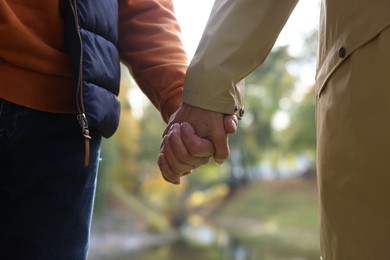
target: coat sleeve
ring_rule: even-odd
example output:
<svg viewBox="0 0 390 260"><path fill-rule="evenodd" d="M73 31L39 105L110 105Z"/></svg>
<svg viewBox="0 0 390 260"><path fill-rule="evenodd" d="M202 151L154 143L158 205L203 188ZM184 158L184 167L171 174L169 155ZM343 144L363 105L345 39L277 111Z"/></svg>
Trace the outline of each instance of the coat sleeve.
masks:
<svg viewBox="0 0 390 260"><path fill-rule="evenodd" d="M182 93L184 81L184 77L188 64L187 57L180 38L180 29L174 14L174 8L171 0L119 0L119 48L122 61L129 69L140 88L161 113L164 121L168 122L170 115L182 104Z"/></svg>
<svg viewBox="0 0 390 260"><path fill-rule="evenodd" d="M183 99L184 103L205 109L232 115L243 108L244 84L237 84L253 70L261 65L272 48L280 32L298 1L294 0L216 0L213 7L208 21L197 50L187 72L184 86Z"/></svg>

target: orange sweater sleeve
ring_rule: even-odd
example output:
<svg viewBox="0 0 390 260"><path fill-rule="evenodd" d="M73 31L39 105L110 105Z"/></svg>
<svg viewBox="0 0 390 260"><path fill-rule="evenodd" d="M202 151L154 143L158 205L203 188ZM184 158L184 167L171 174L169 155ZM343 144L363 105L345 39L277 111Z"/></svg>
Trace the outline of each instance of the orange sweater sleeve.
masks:
<svg viewBox="0 0 390 260"><path fill-rule="evenodd" d="M161 113L164 121L168 122L170 115L182 104L182 92L184 81L184 77L188 64L187 57L180 39L180 29L174 14L172 1L168 0L119 0L119 48L122 61L128 67L136 81L142 90Z"/></svg>

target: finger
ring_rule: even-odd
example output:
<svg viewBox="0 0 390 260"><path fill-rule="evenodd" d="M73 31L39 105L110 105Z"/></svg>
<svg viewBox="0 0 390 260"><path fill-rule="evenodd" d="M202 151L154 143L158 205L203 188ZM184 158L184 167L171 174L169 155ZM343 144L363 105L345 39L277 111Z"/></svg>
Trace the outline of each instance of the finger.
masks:
<svg viewBox="0 0 390 260"><path fill-rule="evenodd" d="M213 144L207 139L199 137L195 132L195 130L190 124L185 122L180 125L181 129L181 137L189 153L190 154L195 157L205 157L210 158L215 152L215 150Z"/></svg>
<svg viewBox="0 0 390 260"><path fill-rule="evenodd" d="M224 133L216 135L210 139L214 145L215 149L214 159L218 164L222 164L228 158L230 154L230 151L228 143L228 136L226 133Z"/></svg>
<svg viewBox="0 0 390 260"><path fill-rule="evenodd" d="M161 174L165 181L175 184L180 184L180 177L187 175L193 172L191 171L193 170L189 170L181 174L176 174L171 168L166 158L166 154L162 151L161 151L158 157L158 159L157 163L160 169ZM169 150L168 148L168 152L169 154Z"/></svg>
<svg viewBox="0 0 390 260"><path fill-rule="evenodd" d="M164 137L164 144L161 150L164 152L165 158L170 168L176 175L180 175L193 169L197 166L192 164L192 159L187 150L181 138L181 134L179 125L175 125L178 127L173 127L171 132Z"/></svg>
<svg viewBox="0 0 390 260"><path fill-rule="evenodd" d="M164 153L160 153L158 157L157 165L158 164L162 176L166 181L176 185L180 184L180 176L173 173L166 160L165 155Z"/></svg>
<svg viewBox="0 0 390 260"><path fill-rule="evenodd" d="M228 143L228 135L218 134L216 135L215 135L213 143L215 147L216 151L215 156L214 154L214 159L218 164L222 164L229 156L230 155L230 151ZM235 134L237 130L238 122L238 118L234 115L225 115L224 118L224 127L226 134Z"/></svg>
<svg viewBox="0 0 390 260"><path fill-rule="evenodd" d="M173 124L168 125L164 131L162 136L163 138L171 132L172 130L173 129L180 126L178 125L180 124L175 123ZM160 145L160 149L161 149L163 145L163 141Z"/></svg>
<svg viewBox="0 0 390 260"><path fill-rule="evenodd" d="M164 135L168 134L170 127L174 124L175 120L175 116L178 112L180 109L180 108L178 109L171 115L168 123L167 126L164 131L162 136L166 136Z"/></svg>
<svg viewBox="0 0 390 260"><path fill-rule="evenodd" d="M235 115L225 115L224 118L224 126L226 133L231 134L235 134L237 130L238 122L237 116Z"/></svg>
<svg viewBox="0 0 390 260"><path fill-rule="evenodd" d="M177 124L176 123L174 124L168 124L164 131L162 136L163 136L167 135L170 131L173 125Z"/></svg>
<svg viewBox="0 0 390 260"><path fill-rule="evenodd" d="M171 159L178 159L172 163L177 163L178 170L180 170L180 174L183 174L183 171L188 170L194 169L200 166L209 162L212 155L213 149L214 151L212 144L208 140L204 140L205 147L198 148L205 154L201 156L193 155L190 150L198 151L195 144L192 143L194 138L199 140L203 139L193 133L195 132L191 126L187 129L183 128L186 141L187 141L193 144L189 145L184 142L183 137L183 133L181 130L181 125L180 128L174 127L166 139L169 143L168 147L172 150L172 154L176 157ZM193 130L192 134L188 135L189 131L186 130ZM176 165L170 167L175 170ZM208 151L211 150L211 152Z"/></svg>

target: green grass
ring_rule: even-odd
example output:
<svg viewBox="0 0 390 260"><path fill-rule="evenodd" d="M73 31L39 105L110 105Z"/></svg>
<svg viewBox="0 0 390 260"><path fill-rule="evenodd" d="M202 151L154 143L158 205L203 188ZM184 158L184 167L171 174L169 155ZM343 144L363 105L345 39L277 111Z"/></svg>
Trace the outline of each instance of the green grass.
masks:
<svg viewBox="0 0 390 260"><path fill-rule="evenodd" d="M318 225L318 201L316 185L312 182L298 181L281 181L279 182L260 182L238 192L236 196L231 199L228 203L216 212L215 217L250 218L265 223L270 222L274 222L283 227L292 227L310 229L317 229Z"/></svg>
<svg viewBox="0 0 390 260"><path fill-rule="evenodd" d="M281 253L283 250L291 252L291 255L305 257L302 259L318 259L319 253L319 238L318 227L319 223L318 214L318 199L316 185L314 182L299 180L260 182L239 191L235 196L222 207L216 211L212 218L213 222L222 227L235 236L245 241L246 244L258 251L258 248L262 247L261 253L272 251Z"/></svg>

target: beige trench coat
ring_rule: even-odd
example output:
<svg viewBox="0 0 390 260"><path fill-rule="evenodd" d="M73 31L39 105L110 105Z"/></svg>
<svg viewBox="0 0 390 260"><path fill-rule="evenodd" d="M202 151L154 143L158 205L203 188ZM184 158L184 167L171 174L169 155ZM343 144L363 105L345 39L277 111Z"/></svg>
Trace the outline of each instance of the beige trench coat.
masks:
<svg viewBox="0 0 390 260"><path fill-rule="evenodd" d="M321 224L321 252L323 260L390 259L390 4L390 0L323 0L321 6L319 45L316 79L317 107L317 138L318 146L317 161ZM239 113L243 105L244 87L237 83L263 62L271 49L278 35L296 4L298 0L216 0L208 23L198 49L187 73L183 94L184 102L202 108L228 114Z"/></svg>

